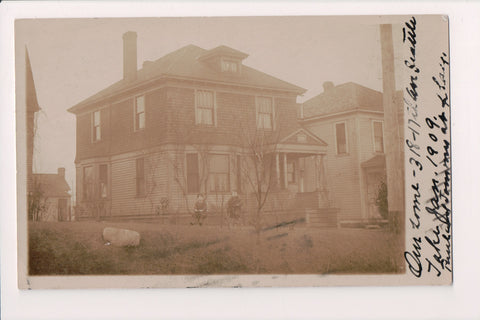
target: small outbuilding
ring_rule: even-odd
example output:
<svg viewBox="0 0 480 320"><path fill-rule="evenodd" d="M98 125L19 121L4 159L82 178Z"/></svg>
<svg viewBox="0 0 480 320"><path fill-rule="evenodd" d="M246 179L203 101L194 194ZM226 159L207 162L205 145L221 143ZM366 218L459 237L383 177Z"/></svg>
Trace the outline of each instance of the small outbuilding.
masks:
<svg viewBox="0 0 480 320"><path fill-rule="evenodd" d="M65 168L58 168L58 174L51 174L37 173L33 174L33 187L30 196L30 208L32 208L32 220L41 221L71 221L71 199L70 188L65 179Z"/></svg>

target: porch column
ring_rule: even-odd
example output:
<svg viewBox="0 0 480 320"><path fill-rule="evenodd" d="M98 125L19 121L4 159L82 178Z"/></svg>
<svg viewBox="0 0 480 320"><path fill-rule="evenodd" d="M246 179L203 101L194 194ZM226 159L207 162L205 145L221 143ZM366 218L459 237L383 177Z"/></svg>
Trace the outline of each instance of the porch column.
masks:
<svg viewBox="0 0 480 320"><path fill-rule="evenodd" d="M322 190L320 191L326 190L327 186L326 185L326 176L325 163L324 159L325 155L319 155L315 156L316 159L315 164L317 176L316 179L317 190Z"/></svg>
<svg viewBox="0 0 480 320"><path fill-rule="evenodd" d="M280 186L280 169L279 158L279 154L277 151L276 156L276 174L277 184L279 188Z"/></svg>
<svg viewBox="0 0 480 320"><path fill-rule="evenodd" d="M283 159L284 171L284 187L286 188L288 187L288 183L287 168L287 155L286 153L282 154L284 155Z"/></svg>
<svg viewBox="0 0 480 320"><path fill-rule="evenodd" d="M316 177L318 188L317 188L319 196L319 202L321 207L329 207L329 199L327 187L326 171L325 167L325 163L324 159L325 155L318 155L314 157L316 158L315 164L317 177Z"/></svg>

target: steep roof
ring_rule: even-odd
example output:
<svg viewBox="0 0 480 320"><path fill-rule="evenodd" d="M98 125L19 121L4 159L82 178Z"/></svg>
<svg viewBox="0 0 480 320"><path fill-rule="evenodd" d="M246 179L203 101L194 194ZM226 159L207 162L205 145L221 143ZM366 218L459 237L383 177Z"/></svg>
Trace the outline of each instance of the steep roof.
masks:
<svg viewBox="0 0 480 320"><path fill-rule="evenodd" d="M26 79L26 88L25 86L26 94L26 105L27 111L34 112L39 111L40 109L38 102L33 74L28 51L27 47L25 47L25 51Z"/></svg>
<svg viewBox="0 0 480 320"><path fill-rule="evenodd" d="M297 94L303 93L307 90L294 85L242 64L242 69L240 74L231 74L227 72L221 72L205 61L205 57L214 54L222 53L234 56L241 59L246 58L246 54L226 46L220 46L209 51L194 45L187 45L154 61L147 61L142 68L137 71L137 77L135 81L127 81L123 79L77 104L68 110L74 113L78 111L83 107L89 104L118 93L148 81L161 78L170 78L217 82L242 86L255 87L293 92Z"/></svg>
<svg viewBox="0 0 480 320"><path fill-rule="evenodd" d="M43 192L43 197L70 197L69 190L70 192L70 188L64 177L58 174L40 174L36 173L38 174L33 174L33 178L36 184L38 183L40 187Z"/></svg>
<svg viewBox="0 0 480 320"><path fill-rule="evenodd" d="M324 115L346 111L362 109L364 110L379 111L383 111L382 93L353 82L350 82L335 86L308 100L303 105L303 114L304 118L314 117L315 116Z"/></svg>

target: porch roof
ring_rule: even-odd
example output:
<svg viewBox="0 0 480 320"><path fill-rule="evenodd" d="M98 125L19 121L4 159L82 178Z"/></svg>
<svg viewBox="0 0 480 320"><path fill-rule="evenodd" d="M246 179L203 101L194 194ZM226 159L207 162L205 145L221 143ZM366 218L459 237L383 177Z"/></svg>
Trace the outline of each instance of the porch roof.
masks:
<svg viewBox="0 0 480 320"><path fill-rule="evenodd" d="M364 168L376 168L380 167L381 168L386 166L385 156L384 154L380 154L374 156L368 160L365 161L361 163L361 167Z"/></svg>
<svg viewBox="0 0 480 320"><path fill-rule="evenodd" d="M293 153L302 154L326 154L327 143L308 130L304 128L300 128L285 137L277 144L276 150L279 152Z"/></svg>

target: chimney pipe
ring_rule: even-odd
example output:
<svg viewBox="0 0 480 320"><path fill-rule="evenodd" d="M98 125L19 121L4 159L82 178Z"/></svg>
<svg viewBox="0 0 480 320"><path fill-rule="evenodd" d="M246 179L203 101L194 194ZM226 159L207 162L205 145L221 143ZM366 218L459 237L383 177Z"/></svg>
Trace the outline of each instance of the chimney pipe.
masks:
<svg viewBox="0 0 480 320"><path fill-rule="evenodd" d="M137 36L136 32L130 31L123 34L123 76L124 80L132 81L136 79L137 73Z"/></svg>
<svg viewBox="0 0 480 320"><path fill-rule="evenodd" d="M61 167L57 169L58 175L62 177L65 177L65 168Z"/></svg>
<svg viewBox="0 0 480 320"><path fill-rule="evenodd" d="M334 86L333 82L329 81L327 81L323 83L324 92L326 92L334 88Z"/></svg>

